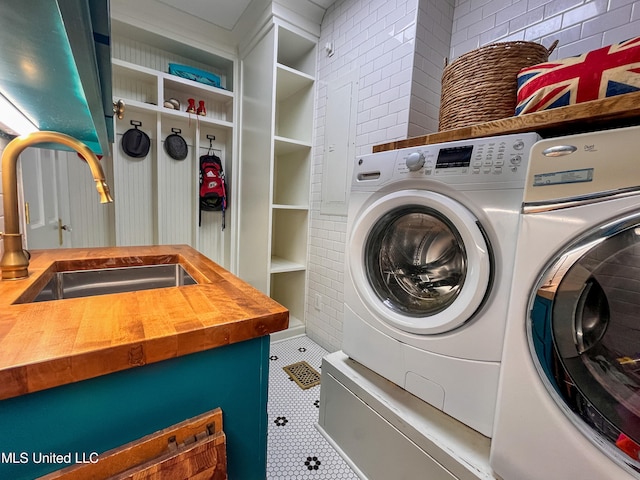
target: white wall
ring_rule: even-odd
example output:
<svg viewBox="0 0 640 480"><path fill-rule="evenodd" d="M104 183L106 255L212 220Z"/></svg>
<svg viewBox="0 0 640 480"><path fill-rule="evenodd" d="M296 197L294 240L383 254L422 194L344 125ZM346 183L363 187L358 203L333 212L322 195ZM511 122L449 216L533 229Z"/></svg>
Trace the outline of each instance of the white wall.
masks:
<svg viewBox="0 0 640 480"><path fill-rule="evenodd" d="M548 47L555 39L559 40L558 48L550 58L559 58L584 53L594 49L631 38L640 34L640 2L632 0L456 0L450 54L452 59L480 46L497 41L507 41L522 40L538 42Z"/></svg>
<svg viewBox="0 0 640 480"><path fill-rule="evenodd" d="M441 78L445 60L449 55L454 9L454 0L420 0L419 5L417 26L416 31L412 89L410 104L410 114L408 130L408 137L420 136L438 131L439 110L441 91Z"/></svg>
<svg viewBox="0 0 640 480"><path fill-rule="evenodd" d="M442 58L448 55L451 60L466 52L495 41L527 40L540 42L548 47L557 38L560 45L551 58L560 58L584 52L640 34L640 1L622 0L456 0L453 11L443 8L442 0L418 0L410 0L381 1L339 0L326 14L321 26L320 53L318 70L319 96L316 118L316 134L312 194L312 217L310 241L309 290L307 305L307 334L329 351L340 350L342 340L344 261L346 217L319 215L322 169L324 118L323 108L327 82L355 68L360 68L360 92L356 146L356 155L370 154L373 145L437 130L437 107L439 99ZM322 49L327 41L334 41L336 54L327 58ZM321 295L323 307L319 311L313 306L316 293ZM446 37L449 14L452 22L450 46ZM415 56L410 45L417 36ZM425 56L425 45L430 49Z"/></svg>

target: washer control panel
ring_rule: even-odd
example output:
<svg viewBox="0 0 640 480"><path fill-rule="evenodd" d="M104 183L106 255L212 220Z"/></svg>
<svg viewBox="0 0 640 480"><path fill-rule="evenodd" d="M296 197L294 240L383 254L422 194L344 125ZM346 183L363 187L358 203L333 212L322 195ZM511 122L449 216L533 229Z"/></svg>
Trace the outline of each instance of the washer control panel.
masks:
<svg viewBox="0 0 640 480"><path fill-rule="evenodd" d="M352 180L352 190L369 190L398 181L427 179L449 184L463 185L482 184L489 188L493 185L502 185L506 183L523 184L529 161L529 156L533 146L540 138L535 132L523 133L456 141L380 152L356 157Z"/></svg>
<svg viewBox="0 0 640 480"><path fill-rule="evenodd" d="M540 137L534 133L517 134L460 141L416 147L399 150L396 162L396 172L414 175L437 177L446 175L485 176L501 176L516 173L525 169L530 149Z"/></svg>

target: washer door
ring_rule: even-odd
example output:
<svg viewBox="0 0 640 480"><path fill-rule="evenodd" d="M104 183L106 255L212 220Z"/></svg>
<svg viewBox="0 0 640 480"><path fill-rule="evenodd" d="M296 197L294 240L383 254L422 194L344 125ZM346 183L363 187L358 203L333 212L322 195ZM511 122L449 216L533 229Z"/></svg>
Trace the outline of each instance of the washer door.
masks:
<svg viewBox="0 0 640 480"><path fill-rule="evenodd" d="M533 298L528 332L531 347L546 384L554 398L582 432L611 456L635 471L640 471L639 455L640 451L640 218L636 216L597 229L567 249L546 271Z"/></svg>
<svg viewBox="0 0 640 480"><path fill-rule="evenodd" d="M432 192L417 190L407 190L387 195L372 203L355 221L349 241L349 265L357 291L380 320L403 331L423 335L443 333L455 329L469 320L481 305L489 289L492 277L490 251L477 219L461 204L445 196Z"/></svg>

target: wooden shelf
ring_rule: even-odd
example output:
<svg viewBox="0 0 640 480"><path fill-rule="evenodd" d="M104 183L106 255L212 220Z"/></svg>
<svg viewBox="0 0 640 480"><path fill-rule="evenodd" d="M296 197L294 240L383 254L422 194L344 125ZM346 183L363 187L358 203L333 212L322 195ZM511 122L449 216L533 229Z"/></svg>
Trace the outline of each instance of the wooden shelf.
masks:
<svg viewBox="0 0 640 480"><path fill-rule="evenodd" d="M416 146L476 138L533 131L546 138L570 134L615 128L633 125L640 123L640 91L599 100L513 117L498 120L407 139L374 146L373 153Z"/></svg>

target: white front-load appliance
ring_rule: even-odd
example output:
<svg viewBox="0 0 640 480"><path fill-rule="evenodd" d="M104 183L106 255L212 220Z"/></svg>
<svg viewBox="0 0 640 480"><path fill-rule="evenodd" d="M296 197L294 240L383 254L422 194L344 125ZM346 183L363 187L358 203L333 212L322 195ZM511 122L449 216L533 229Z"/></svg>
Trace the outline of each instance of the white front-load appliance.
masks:
<svg viewBox="0 0 640 480"><path fill-rule="evenodd" d="M497 474L506 480L622 480L640 477L640 292L640 126L543 140L531 150L514 270L490 463Z"/></svg>
<svg viewBox="0 0 640 480"><path fill-rule="evenodd" d="M343 327L343 351L351 358L486 436L491 436L513 259L529 149L539 137L534 132L512 135L444 143L370 154L356 159L349 203L345 277L345 315Z"/></svg>

